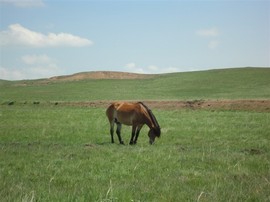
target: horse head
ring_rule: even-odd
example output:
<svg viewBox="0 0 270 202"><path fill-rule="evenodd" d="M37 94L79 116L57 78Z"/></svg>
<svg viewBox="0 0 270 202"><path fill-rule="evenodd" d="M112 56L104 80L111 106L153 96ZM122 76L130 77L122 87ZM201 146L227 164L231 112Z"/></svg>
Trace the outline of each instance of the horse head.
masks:
<svg viewBox="0 0 270 202"><path fill-rule="evenodd" d="M151 128L148 133L149 139L149 143L152 144L154 143L156 137L158 137L159 138L161 134L161 132L160 127L153 127L155 128Z"/></svg>

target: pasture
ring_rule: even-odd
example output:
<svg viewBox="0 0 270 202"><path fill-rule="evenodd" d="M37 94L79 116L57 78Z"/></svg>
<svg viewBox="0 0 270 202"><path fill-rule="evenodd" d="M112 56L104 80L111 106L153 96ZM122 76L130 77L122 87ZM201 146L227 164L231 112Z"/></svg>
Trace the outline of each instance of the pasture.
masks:
<svg viewBox="0 0 270 202"><path fill-rule="evenodd" d="M131 128L126 126L122 127L122 136L126 145L110 144L109 124L105 114L106 107L98 106L70 105L60 104L64 102L94 100L112 100L121 97L119 86L110 94L105 95L106 86L113 86L118 83L126 83L126 88L134 88L135 94L122 94L122 99L149 99L146 94L136 87L135 82L147 86L146 91L152 95L153 99L192 99L215 99L219 98L234 99L269 99L269 82L267 78L269 70L244 69L248 75L238 74L238 79L233 78L235 90L228 86L232 85L227 79L227 87L218 82L210 91L206 91L207 83L207 72L183 74L173 74L145 80L91 80L42 84L37 81L24 81L27 85L19 85L23 81L15 82L2 81L0 85L1 100L0 111L0 196L2 201L269 201L270 177L270 113L265 111L231 110L217 109L213 110L203 109L196 110L190 109L174 109L152 108L155 115L162 129L161 138L156 140L155 145L149 145L146 125L142 130L136 146L128 146L131 132ZM201 89L205 89L205 95L197 94L199 84L190 81L201 81ZM265 75L262 79L256 77L250 82L249 71L253 71L252 75ZM153 92L148 85L160 86L161 92L156 88ZM185 89L180 85L189 81L190 85ZM243 77L249 77L245 87ZM169 92L164 90L175 85ZM165 79L168 85L161 85ZM230 69L225 74L233 74ZM91 93L86 93L89 88ZM185 82L181 81L185 77ZM249 91L246 86L250 87Z"/></svg>

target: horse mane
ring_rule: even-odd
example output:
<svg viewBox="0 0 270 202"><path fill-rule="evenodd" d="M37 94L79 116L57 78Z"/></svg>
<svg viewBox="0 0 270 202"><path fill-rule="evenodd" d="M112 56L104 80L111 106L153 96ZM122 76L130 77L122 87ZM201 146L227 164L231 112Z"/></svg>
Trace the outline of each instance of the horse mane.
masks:
<svg viewBox="0 0 270 202"><path fill-rule="evenodd" d="M153 129L156 131L158 137L160 137L160 133L161 133L159 124L158 123L155 116L154 115L150 109L142 102L137 102L140 104L146 109L151 119L151 120L154 124L156 128Z"/></svg>

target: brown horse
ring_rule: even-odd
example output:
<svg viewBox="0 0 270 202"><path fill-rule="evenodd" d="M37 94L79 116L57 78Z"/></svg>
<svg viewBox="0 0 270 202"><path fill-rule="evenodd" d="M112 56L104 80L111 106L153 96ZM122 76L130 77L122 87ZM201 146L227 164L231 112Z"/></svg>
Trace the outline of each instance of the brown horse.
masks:
<svg viewBox="0 0 270 202"><path fill-rule="evenodd" d="M161 133L160 127L154 115L150 109L145 105L141 102L135 103L119 102L115 102L110 105L107 110L106 114L110 123L111 142L114 143L114 136L113 138L114 130L114 124L117 123L117 129L116 131L120 144L124 144L121 137L121 130L122 124L132 126L132 133L129 145L136 144L140 131L145 123L150 129L148 133L149 139L149 143L152 144L154 143L156 137L160 137Z"/></svg>

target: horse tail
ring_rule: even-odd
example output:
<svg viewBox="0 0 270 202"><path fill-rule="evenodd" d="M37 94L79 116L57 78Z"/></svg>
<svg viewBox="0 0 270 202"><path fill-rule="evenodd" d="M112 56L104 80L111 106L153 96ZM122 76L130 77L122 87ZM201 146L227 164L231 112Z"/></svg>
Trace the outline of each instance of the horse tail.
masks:
<svg viewBox="0 0 270 202"><path fill-rule="evenodd" d="M110 123L112 123L114 119L114 111L115 109L114 104L112 104L107 108L106 113L106 114L108 118Z"/></svg>

